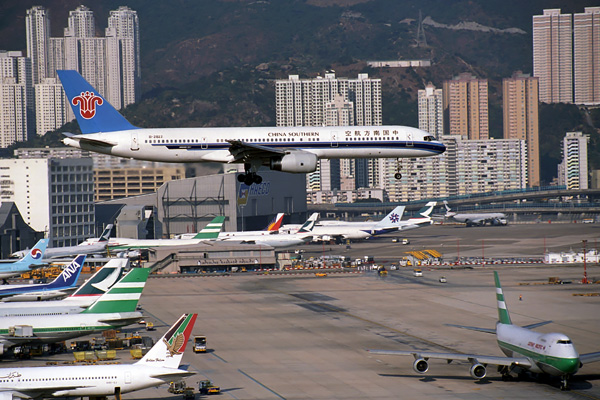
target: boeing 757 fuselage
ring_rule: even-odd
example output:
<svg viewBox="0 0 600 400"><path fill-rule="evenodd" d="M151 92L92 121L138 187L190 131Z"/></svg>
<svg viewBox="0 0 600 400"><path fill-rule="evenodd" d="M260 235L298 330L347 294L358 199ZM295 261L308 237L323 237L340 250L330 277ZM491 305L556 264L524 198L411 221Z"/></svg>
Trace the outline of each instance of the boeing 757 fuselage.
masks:
<svg viewBox="0 0 600 400"><path fill-rule="evenodd" d="M272 170L293 173L307 173L316 171L318 159L343 158L410 158L434 156L444 152L446 147L427 132L415 128L403 126L338 126L316 127L239 127L217 128L165 128L143 129L133 126L122 116L77 72L65 70L57 72L82 132L82 135L71 135L62 141L67 145L100 153L129 158L153 161L185 163L199 162L244 163L245 173L238 178L248 185L262 182L262 178L255 173L261 167L267 167ZM395 178L402 178L399 171Z"/></svg>

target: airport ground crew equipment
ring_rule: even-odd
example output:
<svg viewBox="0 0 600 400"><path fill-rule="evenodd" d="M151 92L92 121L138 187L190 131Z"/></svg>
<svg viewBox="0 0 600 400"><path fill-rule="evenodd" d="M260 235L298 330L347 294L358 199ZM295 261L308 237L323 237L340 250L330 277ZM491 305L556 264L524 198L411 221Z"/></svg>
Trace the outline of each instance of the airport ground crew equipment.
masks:
<svg viewBox="0 0 600 400"><path fill-rule="evenodd" d="M209 380L203 380L199 382L199 390L200 394L205 395L221 394L220 393L220 387L216 386Z"/></svg>

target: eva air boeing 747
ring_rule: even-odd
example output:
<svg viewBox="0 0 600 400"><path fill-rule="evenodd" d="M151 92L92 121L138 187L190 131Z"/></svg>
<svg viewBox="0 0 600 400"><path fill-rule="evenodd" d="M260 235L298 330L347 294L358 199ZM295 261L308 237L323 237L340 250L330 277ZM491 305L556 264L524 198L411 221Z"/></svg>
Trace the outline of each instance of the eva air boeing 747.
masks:
<svg viewBox="0 0 600 400"><path fill-rule="evenodd" d="M368 350L373 354L414 356L413 369L419 373L426 373L429 368L428 359L443 359L449 363L455 360L471 363L470 374L474 379L483 379L486 375L486 365L497 365L504 379L508 379L511 372L530 371L534 373L560 377L562 390L568 389L568 379L586 364L600 361L600 352L579 354L571 340L566 335L559 333L541 333L530 329L552 322L546 321L522 327L513 325L506 305L497 272L494 273L499 320L495 330L491 329L454 325L453 326L488 333L492 333L496 335L498 345L506 357L456 353L441 353L416 350L403 351L387 350Z"/></svg>
<svg viewBox="0 0 600 400"><path fill-rule="evenodd" d="M152 161L186 163L211 162L244 164L245 172L237 178L248 185L263 182L257 172L260 167L266 167L272 170L294 173L308 173L316 171L318 159L341 158L410 158L434 156L445 152L445 146L428 133L415 128L402 126L268 127L175 128L142 129L132 125L109 104L77 71L63 70L57 72L82 133L78 135L70 135L62 141L67 145L100 153L129 158ZM402 174L398 171L395 178L400 179Z"/></svg>

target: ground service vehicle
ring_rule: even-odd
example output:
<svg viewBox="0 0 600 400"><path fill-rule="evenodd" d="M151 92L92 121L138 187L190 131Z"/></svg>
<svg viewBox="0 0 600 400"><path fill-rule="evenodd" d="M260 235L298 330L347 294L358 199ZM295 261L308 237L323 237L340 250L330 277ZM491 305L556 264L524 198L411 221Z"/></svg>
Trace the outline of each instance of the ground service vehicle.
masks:
<svg viewBox="0 0 600 400"><path fill-rule="evenodd" d="M208 380L203 380L199 382L199 393L202 395L220 394L220 387L213 385L212 381Z"/></svg>
<svg viewBox="0 0 600 400"><path fill-rule="evenodd" d="M413 274L416 277L422 277L423 275L422 270L420 269L414 269Z"/></svg>
<svg viewBox="0 0 600 400"><path fill-rule="evenodd" d="M206 337L204 336L195 336L194 339L194 344L193 351L196 353L202 353L206 352Z"/></svg>

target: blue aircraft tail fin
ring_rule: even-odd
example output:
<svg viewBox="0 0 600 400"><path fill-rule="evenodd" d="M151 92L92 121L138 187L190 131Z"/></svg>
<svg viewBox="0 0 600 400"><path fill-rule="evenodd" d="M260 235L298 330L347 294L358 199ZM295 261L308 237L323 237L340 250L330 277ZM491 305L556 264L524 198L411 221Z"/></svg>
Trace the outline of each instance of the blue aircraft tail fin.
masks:
<svg viewBox="0 0 600 400"><path fill-rule="evenodd" d="M107 132L136 129L138 129L131 124L95 89L76 71L72 70L58 70L57 72L66 95L74 113L80 128L83 134L102 132Z"/></svg>
<svg viewBox="0 0 600 400"><path fill-rule="evenodd" d="M70 287L74 286L77 282L87 255L79 255L74 259L73 259L53 281L48 284L47 289Z"/></svg>
<svg viewBox="0 0 600 400"><path fill-rule="evenodd" d="M42 259L48 243L50 239L40 239L32 249L20 260L17 262L22 262L23 264L36 265L42 264Z"/></svg>

